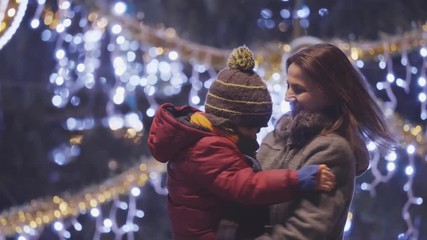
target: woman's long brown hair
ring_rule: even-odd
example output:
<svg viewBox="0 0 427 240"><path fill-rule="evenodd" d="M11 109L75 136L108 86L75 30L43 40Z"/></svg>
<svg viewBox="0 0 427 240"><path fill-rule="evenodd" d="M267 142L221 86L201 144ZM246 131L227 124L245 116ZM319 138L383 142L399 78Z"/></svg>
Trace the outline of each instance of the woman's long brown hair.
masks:
<svg viewBox="0 0 427 240"><path fill-rule="evenodd" d="M287 59L287 68L292 64L296 64L334 101L338 117L332 126L325 131L333 131L338 132L348 139L356 153L361 153L361 151L366 151L366 141L370 140L376 143L381 150L388 150L392 148L396 142L387 125L382 111L374 98L371 94L364 78L353 66L345 54L337 47L328 43L321 43L302 49Z"/></svg>

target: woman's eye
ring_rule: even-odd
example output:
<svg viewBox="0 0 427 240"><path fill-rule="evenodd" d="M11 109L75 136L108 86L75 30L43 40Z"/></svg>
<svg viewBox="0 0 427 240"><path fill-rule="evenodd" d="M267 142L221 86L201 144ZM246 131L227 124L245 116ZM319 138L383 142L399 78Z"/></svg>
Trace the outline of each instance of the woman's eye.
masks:
<svg viewBox="0 0 427 240"><path fill-rule="evenodd" d="M294 87L293 90L294 93L297 94L305 92L305 89L298 87Z"/></svg>

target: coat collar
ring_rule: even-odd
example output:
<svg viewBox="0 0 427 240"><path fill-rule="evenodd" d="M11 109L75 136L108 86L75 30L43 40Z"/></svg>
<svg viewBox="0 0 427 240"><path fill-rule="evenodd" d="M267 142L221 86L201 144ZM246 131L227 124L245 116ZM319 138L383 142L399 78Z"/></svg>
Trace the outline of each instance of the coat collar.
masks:
<svg viewBox="0 0 427 240"><path fill-rule="evenodd" d="M294 116L289 115L291 114L286 114L278 121L275 132L279 138L286 140L286 144L294 146L300 148L307 144L311 140L325 129L333 124L333 118L325 114L319 113L312 113L303 111Z"/></svg>
<svg viewBox="0 0 427 240"><path fill-rule="evenodd" d="M292 148L301 149L325 129L331 126L335 120L334 114L315 113L305 112L301 112L294 116L286 114L279 119L274 132L275 138L285 142L286 145ZM356 158L356 173L358 176L365 172L369 166L369 161L370 157L367 148L358 152L354 151Z"/></svg>

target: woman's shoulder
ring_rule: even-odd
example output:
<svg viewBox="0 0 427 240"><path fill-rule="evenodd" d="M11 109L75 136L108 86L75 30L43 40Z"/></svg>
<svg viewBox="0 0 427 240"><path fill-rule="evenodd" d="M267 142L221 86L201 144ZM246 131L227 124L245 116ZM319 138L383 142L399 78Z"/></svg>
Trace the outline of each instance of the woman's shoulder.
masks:
<svg viewBox="0 0 427 240"><path fill-rule="evenodd" d="M318 141L319 142L332 142L340 145L344 145L350 147L350 142L344 137L336 133L328 133L324 134L319 134L314 140Z"/></svg>
<svg viewBox="0 0 427 240"><path fill-rule="evenodd" d="M341 158L349 159L354 159L355 155L354 151L349 141L344 137L334 133L325 134L319 135L312 140L305 148L305 150L310 151L322 151L330 155L335 155Z"/></svg>

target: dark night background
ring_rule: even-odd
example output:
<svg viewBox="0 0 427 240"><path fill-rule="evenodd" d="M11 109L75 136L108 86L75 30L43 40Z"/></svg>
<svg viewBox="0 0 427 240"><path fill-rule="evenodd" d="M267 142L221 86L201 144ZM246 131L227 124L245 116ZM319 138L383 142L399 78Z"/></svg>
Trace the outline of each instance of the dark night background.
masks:
<svg viewBox="0 0 427 240"><path fill-rule="evenodd" d="M55 41L42 41L40 36L44 27L33 29L28 25L37 7L37 1L29 1L27 12L15 35L0 51L0 212L24 204L33 199L69 192L76 192L88 185L99 183L126 170L149 156L145 142L151 119L145 112L149 105L143 90L135 89L136 107L141 113L145 132L137 142L119 137L100 124L91 129L71 132L64 128L64 121L70 117L92 116L99 123L107 114L105 108L109 89L99 83L92 89L78 91L82 103L78 107L70 106L59 109L52 106L49 77L55 66L54 51ZM256 1L252 0L128 0L129 14L152 27L173 27L180 37L189 41L222 49L229 49L244 44L256 49L269 42L289 42L300 36L309 35L324 39L339 39L345 41L375 41L385 34L396 35L421 27L427 21L427 0L291 0L287 1L273 0ZM403 169L398 169L393 177L386 183L378 184L376 197L371 197L367 191L357 191L353 203L353 228L347 239L355 240L378 239L396 239L399 234L406 231L407 226L402 218L402 206L408 198L402 188L407 180ZM143 233L138 239L164 239L170 237L164 211L165 196L158 196L148 184L143 189L143 199L138 203L147 215L139 224L144 228ZM396 111L402 118L415 124L425 125L425 121L419 118L420 104L413 92L419 92L420 87L413 81L408 94L400 88L393 88L399 99ZM51 161L51 150L75 136L83 136L79 155L69 163L61 166ZM427 171L427 164L423 156L417 156L413 188L416 195L427 200L427 187L420 176ZM298 20L281 18L280 9L298 9L304 5L310 8L309 27L303 28ZM419 230L419 239L427 239L427 213L425 204L411 208L410 212L417 215L413 222ZM373 86L386 78L387 71L379 69L376 60L367 61L362 71ZM81 1L73 2L82 9L108 9L115 1ZM113 78L112 64L108 60L107 52L101 54L102 67L97 71L98 77ZM187 103L188 86L184 86L182 97L157 97L157 102L172 102L178 105ZM419 55L419 49L408 52L409 60L413 66L423 66L423 60ZM400 65L400 57L393 58L395 76L405 79L405 67ZM358 179L358 183L371 181L374 177L369 172ZM46 6L57 9L56 1L48 0ZM267 18L276 24L270 28L263 14L272 15ZM377 96L386 101L388 96L375 89ZM124 113L130 111L130 107L124 104L118 108ZM56 239L47 231L42 239ZM408 160L402 159L399 165L406 165ZM88 236L80 235L77 239L89 239ZM82 31L78 26L74 26L72 31ZM112 162L117 163L116 167L111 167Z"/></svg>

